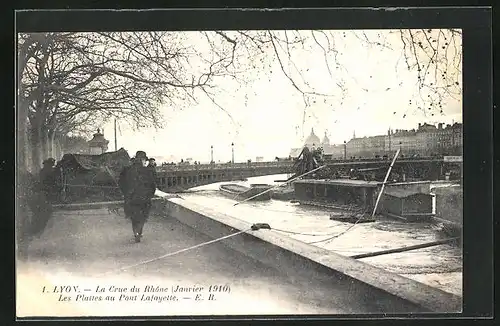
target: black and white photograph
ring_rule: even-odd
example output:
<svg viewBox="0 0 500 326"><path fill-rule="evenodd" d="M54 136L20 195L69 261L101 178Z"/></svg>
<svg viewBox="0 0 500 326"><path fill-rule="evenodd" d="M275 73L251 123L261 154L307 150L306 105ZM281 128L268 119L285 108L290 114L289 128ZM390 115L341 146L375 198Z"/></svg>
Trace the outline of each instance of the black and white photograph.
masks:
<svg viewBox="0 0 500 326"><path fill-rule="evenodd" d="M16 32L17 159L16 214L16 317L92 317L274 315L331 315L461 313L463 296L463 119L462 30L458 28L360 29L263 29L112 31L62 31Z"/></svg>

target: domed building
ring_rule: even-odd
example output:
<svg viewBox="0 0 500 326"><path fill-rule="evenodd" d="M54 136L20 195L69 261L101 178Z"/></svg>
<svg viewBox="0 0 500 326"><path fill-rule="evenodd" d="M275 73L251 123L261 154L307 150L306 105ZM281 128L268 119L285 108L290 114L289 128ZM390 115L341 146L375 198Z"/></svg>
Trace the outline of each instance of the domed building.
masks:
<svg viewBox="0 0 500 326"><path fill-rule="evenodd" d="M327 133L325 130L325 134L322 142L320 143L325 147L331 146L330 145L330 141L327 135Z"/></svg>
<svg viewBox="0 0 500 326"><path fill-rule="evenodd" d="M304 145L311 149L311 148L320 146L321 142L318 136L315 135L313 128L311 129L311 133L307 138Z"/></svg>
<svg viewBox="0 0 500 326"><path fill-rule="evenodd" d="M326 130L322 142L317 135L316 136L312 127L311 134L307 138L304 145L311 149L320 147L323 149L323 153L332 157L337 158L342 158L344 154L344 145L337 145L331 144L328 136ZM301 152L303 148L292 148L290 152L290 156L294 158L298 156Z"/></svg>
<svg viewBox="0 0 500 326"><path fill-rule="evenodd" d="M304 145L300 148L295 148L291 149L290 156L292 157L296 157L300 154L303 149L303 147L307 147L310 149L321 147L324 147L325 142L325 140L329 146L329 140L327 136L326 138L326 131L325 134L325 138L322 143L320 139L314 132L314 128L311 129L311 133L306 139Z"/></svg>

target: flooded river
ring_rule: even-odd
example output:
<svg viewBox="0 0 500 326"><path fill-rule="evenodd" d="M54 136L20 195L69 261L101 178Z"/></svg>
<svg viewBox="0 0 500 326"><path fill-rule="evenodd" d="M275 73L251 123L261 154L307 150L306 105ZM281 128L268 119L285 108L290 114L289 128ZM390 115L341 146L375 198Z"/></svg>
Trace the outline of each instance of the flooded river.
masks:
<svg viewBox="0 0 500 326"><path fill-rule="evenodd" d="M355 294L361 290L351 289L351 283L314 281L308 274L267 266L217 243L184 252L178 255L168 255L196 246L212 239L162 214L152 216L145 227L145 238L138 244L133 242L129 221L124 218L122 210L117 211L102 208L71 211L57 211L42 235L30 243L27 260L16 263L17 316L115 316L239 314L342 314L380 312L379 301ZM267 222L274 230L296 239L346 256L432 241L441 237L438 226L428 223L405 223L387 219L379 219L375 222L355 225L329 220L332 211L280 201L248 202L233 206L237 202L218 193L219 184L211 184L181 195L185 201L194 202L196 206L209 208L249 223ZM448 244L424 249L363 259L365 262L461 296L462 280L461 249ZM196 294L174 293L176 287L203 287L203 300L198 300ZM211 300L209 289L212 285L220 286L231 285L230 294L216 293L216 300ZM278 175L251 179L241 184L258 183L272 183L287 176ZM164 294L146 292L146 287L172 288L171 292ZM129 292L115 293L117 288ZM131 288L138 288L140 292L131 292ZM398 308L388 307L398 313ZM61 293L63 288L70 292Z"/></svg>
<svg viewBox="0 0 500 326"><path fill-rule="evenodd" d="M183 199L251 223L268 223L272 228L298 240L333 251L339 254L347 256L425 243L445 238L439 225L427 222L423 223L411 223L380 217L374 223L362 223L354 225L337 221L330 220L330 214L335 212L331 209L325 209L307 206L289 202L275 200L260 202L247 202L234 206L236 200L223 196L218 191L219 185L225 183L217 183L191 189L191 193L182 194ZM400 253L391 254L362 259L362 261L384 269L461 296L462 292L462 253L461 248L455 245L440 245L432 247ZM274 181L286 179L287 175L272 175L261 177L251 178L247 181L233 182L245 185L252 183L278 184Z"/></svg>

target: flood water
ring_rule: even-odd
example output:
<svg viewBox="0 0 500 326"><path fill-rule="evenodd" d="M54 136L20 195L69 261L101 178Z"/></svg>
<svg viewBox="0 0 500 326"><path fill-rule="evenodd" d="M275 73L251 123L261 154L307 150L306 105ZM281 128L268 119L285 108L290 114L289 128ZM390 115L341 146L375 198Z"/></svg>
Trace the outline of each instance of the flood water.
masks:
<svg viewBox="0 0 500 326"><path fill-rule="evenodd" d="M191 193L182 194L183 199L251 223L267 223L274 229L300 241L327 249L346 256L420 244L446 238L441 231L442 226L431 222L411 223L382 217L378 217L376 222L353 224L330 220L330 216L336 210L313 207L285 201L274 200L259 202L246 202L233 206L237 201L220 194L218 189L221 182L191 189ZM446 244L422 249L361 259L364 262L461 296L462 292L462 250L458 245ZM248 181L231 182L245 185L253 183L278 184L274 181L286 179L287 175L273 175L261 177L249 178Z"/></svg>
<svg viewBox="0 0 500 326"><path fill-rule="evenodd" d="M144 239L139 244L133 243L130 223L124 216L122 208L118 211L101 208L73 211L56 211L42 235L30 243L27 260L16 263L16 308L18 316L107 316L267 314L342 314L380 312L379 301L364 297L351 288L351 284L339 282L316 282L306 275L285 272L276 267L269 267L217 243L169 256L165 254L178 252L212 239L162 214L152 215L145 227ZM439 228L429 223L412 224L381 218L377 222L354 225L330 220L331 210L303 206L284 201L245 202L235 206L236 200L221 196L217 190L219 183L193 189L191 193L182 194L183 200L175 197L172 201L189 201L250 223L266 222L275 230L298 240L348 256L355 254L422 243L440 238ZM461 296L462 281L461 270L461 249L448 244L424 249L364 259L362 261ZM177 285L207 287L214 285L231 285L231 294L217 296L217 300L196 301L194 296L173 302L144 302L138 299L108 300L109 290L105 293L98 292L97 288L123 288L152 286L169 287ZM105 296L104 301L78 301L72 293L59 294L52 290L62 286L88 288L90 292L83 292L85 296ZM287 176L278 175L250 179L240 184L259 183L272 183Z"/></svg>

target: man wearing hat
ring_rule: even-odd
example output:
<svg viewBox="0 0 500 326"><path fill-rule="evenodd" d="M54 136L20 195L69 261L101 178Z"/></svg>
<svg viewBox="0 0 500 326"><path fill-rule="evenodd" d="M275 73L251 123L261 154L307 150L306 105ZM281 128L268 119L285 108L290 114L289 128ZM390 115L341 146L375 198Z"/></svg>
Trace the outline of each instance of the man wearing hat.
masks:
<svg viewBox="0 0 500 326"><path fill-rule="evenodd" d="M150 168L147 167L148 159L145 151L137 151L135 157L131 166L125 168L120 175L119 184L124 196L124 208L126 217L130 218L132 222L132 228L136 242L141 242L143 227L149 215L151 207L151 200L156 190L156 180Z"/></svg>
<svg viewBox="0 0 500 326"><path fill-rule="evenodd" d="M157 164L155 160L155 158L149 158L148 168L150 169L152 174L153 174L154 179L157 180L157 174L156 170Z"/></svg>

